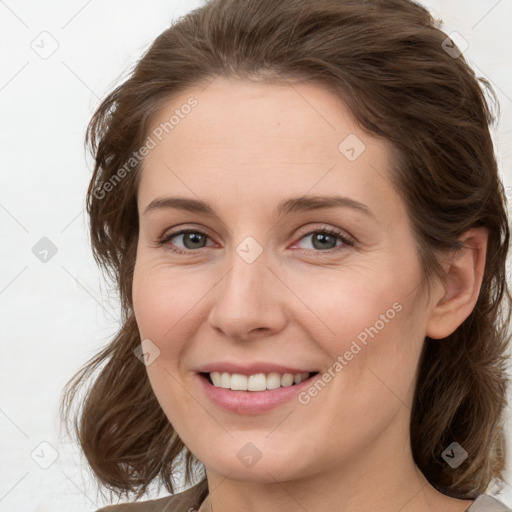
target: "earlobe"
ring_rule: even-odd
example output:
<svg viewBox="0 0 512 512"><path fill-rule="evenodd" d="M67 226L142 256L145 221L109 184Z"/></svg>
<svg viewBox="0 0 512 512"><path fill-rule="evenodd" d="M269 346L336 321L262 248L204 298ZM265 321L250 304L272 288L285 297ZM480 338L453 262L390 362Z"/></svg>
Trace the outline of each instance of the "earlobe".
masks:
<svg viewBox="0 0 512 512"><path fill-rule="evenodd" d="M439 288L443 291L436 297L431 306L426 328L426 335L433 339L442 339L453 333L471 313L477 301L481 287L485 266L488 237L488 230L483 227L469 229L459 239L465 246L455 252L445 263L445 269L447 273L446 279Z"/></svg>

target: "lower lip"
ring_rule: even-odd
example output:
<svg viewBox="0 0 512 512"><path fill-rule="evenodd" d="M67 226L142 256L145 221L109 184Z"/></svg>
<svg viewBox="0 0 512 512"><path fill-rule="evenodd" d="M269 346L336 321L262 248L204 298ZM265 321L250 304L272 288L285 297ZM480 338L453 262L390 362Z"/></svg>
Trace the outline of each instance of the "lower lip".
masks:
<svg viewBox="0 0 512 512"><path fill-rule="evenodd" d="M208 378L201 374L197 374L203 388L209 399L216 405L228 411L240 414L256 414L268 411L296 397L305 387L306 389L319 374L314 374L310 377L301 383L286 387L282 387L270 390L262 391L234 391L229 389L216 387L209 382Z"/></svg>

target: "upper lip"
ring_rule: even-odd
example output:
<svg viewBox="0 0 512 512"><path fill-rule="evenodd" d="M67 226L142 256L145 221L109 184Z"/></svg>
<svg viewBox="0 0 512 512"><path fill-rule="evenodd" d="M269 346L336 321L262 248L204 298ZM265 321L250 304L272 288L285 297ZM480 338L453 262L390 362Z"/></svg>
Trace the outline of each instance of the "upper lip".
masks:
<svg viewBox="0 0 512 512"><path fill-rule="evenodd" d="M217 362L202 366L197 369L198 373L224 372L232 374L251 375L262 373L278 373L282 374L289 373L293 374L314 372L314 370L297 368L280 365L268 362L255 362L248 364L247 363L243 364L226 362Z"/></svg>

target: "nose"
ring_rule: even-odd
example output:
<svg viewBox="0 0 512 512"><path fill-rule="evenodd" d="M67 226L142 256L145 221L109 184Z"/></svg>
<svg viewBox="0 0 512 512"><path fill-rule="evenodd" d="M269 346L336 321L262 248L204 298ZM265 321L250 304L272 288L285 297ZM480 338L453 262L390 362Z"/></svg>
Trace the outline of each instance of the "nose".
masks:
<svg viewBox="0 0 512 512"><path fill-rule="evenodd" d="M243 341L259 337L266 338L281 331L285 327L287 319L286 312L286 287L276 275L276 270L270 269L265 250L251 263L234 250L233 251L228 270L213 291L212 301L213 305L209 313L208 322L211 327L226 337L239 341Z"/></svg>

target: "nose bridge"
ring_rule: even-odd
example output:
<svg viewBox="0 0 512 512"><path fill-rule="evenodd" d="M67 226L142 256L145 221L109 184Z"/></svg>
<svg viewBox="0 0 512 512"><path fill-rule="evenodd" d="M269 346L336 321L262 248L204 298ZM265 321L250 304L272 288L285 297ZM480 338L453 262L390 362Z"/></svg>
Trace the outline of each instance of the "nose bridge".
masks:
<svg viewBox="0 0 512 512"><path fill-rule="evenodd" d="M268 267L269 261L268 252L252 237L246 237L242 242L232 248L232 253L227 256L229 269L217 287L217 291L210 314L210 324L214 327L223 331L226 335L236 338L242 338L252 330L264 328L271 329L277 329L284 316L279 307L278 287L271 284L270 280L276 279Z"/></svg>
<svg viewBox="0 0 512 512"><path fill-rule="evenodd" d="M262 296L265 290L265 284L269 271L267 267L268 261L268 253L264 251L262 246L256 246L256 242L249 240L245 240L234 248L230 258L230 270L226 276L222 289L220 300L224 302L232 311L233 315L237 315L243 314L243 310L248 309L242 307L244 304L254 309L262 307Z"/></svg>

